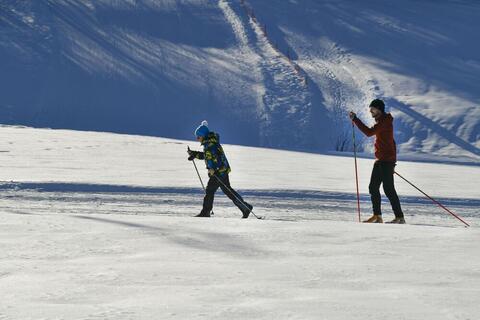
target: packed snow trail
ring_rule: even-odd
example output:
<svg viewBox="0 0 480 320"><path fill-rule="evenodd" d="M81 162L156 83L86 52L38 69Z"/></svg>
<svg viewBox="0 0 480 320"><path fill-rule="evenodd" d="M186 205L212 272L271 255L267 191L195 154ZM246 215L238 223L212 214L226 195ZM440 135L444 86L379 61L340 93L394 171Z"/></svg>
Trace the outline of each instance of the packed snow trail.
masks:
<svg viewBox="0 0 480 320"><path fill-rule="evenodd" d="M325 98L325 104L332 115L333 129L335 133L333 136L335 140L332 147L337 151L353 151L353 145L351 139L351 122L348 116L348 110L354 110L360 114L364 114L365 107L362 102L371 100L373 97L382 96L377 93L358 89L363 85L365 76L358 70L347 52L331 41L327 39L321 39L322 47L314 47L307 38L296 37L295 41L295 45L302 48L301 52L298 52L298 62L302 67L312 78L311 86L317 86ZM363 137L359 135L357 143L361 151Z"/></svg>
<svg viewBox="0 0 480 320"><path fill-rule="evenodd" d="M0 131L3 138L0 144L2 163L0 191L2 198L1 207L5 210L28 212L34 209L44 212L54 208L57 212L98 213L116 212L135 215L161 214L189 216L199 213L203 197L203 191L191 163L187 159L187 145L195 149L196 142L159 138L88 132L7 127L0 127ZM355 221L356 212L353 163L353 158L235 146L227 144L223 145L232 167L231 180L237 191L255 206L255 213L273 219L306 220L332 220ZM478 211L480 195L478 185L474 179L463 179L479 175L480 166L399 161L396 170L427 193L469 221L480 216ZM407 184L398 179L396 185L408 222L445 225L457 223ZM368 181L373 163L372 159L358 158L362 214L368 216L371 208L368 192ZM215 201L215 217L239 217L239 210L218 191ZM384 212L388 220L391 209L384 197ZM199 172L206 182L207 177L203 166L199 164Z"/></svg>
<svg viewBox="0 0 480 320"><path fill-rule="evenodd" d="M259 22L251 15L247 4L243 1L235 2L224 0L219 0L219 6L223 11L227 20L231 25L239 44L239 52L246 53L254 61L258 69L252 72L260 72L262 79L263 87L257 89L260 97L258 115L261 120L260 124L261 128L260 133L261 145L269 147L291 147L299 149L305 147L312 147L312 145L305 145L305 136L310 128L313 119L311 94L306 83L305 77L299 74L292 63L273 46ZM296 128L293 132L284 128Z"/></svg>
<svg viewBox="0 0 480 320"><path fill-rule="evenodd" d="M46 214L50 212L84 214L103 214L148 215L187 217L199 213L202 205L203 193L201 188L146 187L118 185L61 183L46 182L42 183L12 182L8 183L0 183L0 192L2 199L0 210L10 213L27 214L31 212ZM253 205L255 214L269 220L298 221L311 220L356 222L356 203L355 194L347 193L305 190L274 190L242 190L241 194ZM408 224L460 227L459 222L428 199L420 196L402 196L401 199ZM436 198L443 204L469 222L480 225L480 199L466 199ZM239 218L243 215L231 202L228 198L218 191L215 198L214 210L215 214L213 218ZM370 215L370 200L368 195L363 194L360 199L364 218ZM385 201L383 205L387 221L392 216L389 204ZM255 218L252 214L251 219Z"/></svg>

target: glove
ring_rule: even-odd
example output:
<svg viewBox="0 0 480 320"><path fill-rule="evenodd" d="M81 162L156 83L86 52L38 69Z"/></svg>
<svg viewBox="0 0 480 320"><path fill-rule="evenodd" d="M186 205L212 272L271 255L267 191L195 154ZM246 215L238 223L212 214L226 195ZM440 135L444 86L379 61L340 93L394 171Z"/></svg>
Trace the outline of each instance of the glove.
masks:
<svg viewBox="0 0 480 320"><path fill-rule="evenodd" d="M351 113L350 111L349 116L351 120L355 120L357 117L356 113L352 112Z"/></svg>
<svg viewBox="0 0 480 320"><path fill-rule="evenodd" d="M189 156L188 159L189 161L193 161L196 157L198 153L195 151L193 151L189 149L188 148L187 152Z"/></svg>
<svg viewBox="0 0 480 320"><path fill-rule="evenodd" d="M208 176L211 177L215 175L216 171L213 169L209 169L208 172Z"/></svg>

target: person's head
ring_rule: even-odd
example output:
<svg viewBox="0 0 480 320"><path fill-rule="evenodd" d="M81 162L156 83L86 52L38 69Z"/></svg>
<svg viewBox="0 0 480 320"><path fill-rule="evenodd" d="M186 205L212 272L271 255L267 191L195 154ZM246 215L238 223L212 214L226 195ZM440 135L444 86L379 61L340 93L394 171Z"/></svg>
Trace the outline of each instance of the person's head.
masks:
<svg viewBox="0 0 480 320"><path fill-rule="evenodd" d="M385 105L383 101L379 99L376 99L372 101L369 106L370 112L373 118L377 119L383 115L385 111Z"/></svg>
<svg viewBox="0 0 480 320"><path fill-rule="evenodd" d="M195 131L195 135L197 139L197 141L201 142L206 138L210 131L209 131L208 127L208 123L205 119L201 124Z"/></svg>

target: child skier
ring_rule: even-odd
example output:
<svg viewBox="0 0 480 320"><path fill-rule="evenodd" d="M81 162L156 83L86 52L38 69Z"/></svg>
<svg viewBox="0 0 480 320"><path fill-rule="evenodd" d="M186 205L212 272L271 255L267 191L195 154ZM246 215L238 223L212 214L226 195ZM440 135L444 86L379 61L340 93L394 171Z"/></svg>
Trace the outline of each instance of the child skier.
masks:
<svg viewBox="0 0 480 320"><path fill-rule="evenodd" d="M350 112L350 118L361 131L368 137L375 135L375 144L374 142L376 160L372 172L369 188L373 209L373 216L363 222L370 223L383 223L381 208L381 197L379 189L383 182L383 189L391 204L395 217L390 223L401 224L405 224L404 216L401 208L399 199L394 186L394 169L396 165L396 146L393 135L393 118L390 113L385 114L385 105L383 101L379 99L374 99L370 105L370 112L376 123L371 129L366 126L359 120L354 112Z"/></svg>
<svg viewBox="0 0 480 320"><path fill-rule="evenodd" d="M231 170L227 159L219 140L219 135L209 130L207 121L203 121L201 125L195 130L195 135L197 139L203 147L203 152L187 150L189 155L188 160L192 161L195 159L205 160L208 171L209 178L203 203L203 210L195 217L209 217L213 206L214 195L219 186L222 190L242 212L244 218L248 218L253 206L244 201L242 197L230 186L229 178L229 174Z"/></svg>

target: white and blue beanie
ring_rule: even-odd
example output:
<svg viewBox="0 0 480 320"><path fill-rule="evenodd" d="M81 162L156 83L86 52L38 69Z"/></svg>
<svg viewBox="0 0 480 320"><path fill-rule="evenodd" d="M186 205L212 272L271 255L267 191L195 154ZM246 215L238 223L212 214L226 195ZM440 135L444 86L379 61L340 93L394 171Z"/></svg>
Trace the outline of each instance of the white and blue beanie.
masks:
<svg viewBox="0 0 480 320"><path fill-rule="evenodd" d="M206 137L209 133L210 132L208 128L208 123L205 119L201 124L195 131L195 136L200 137Z"/></svg>

